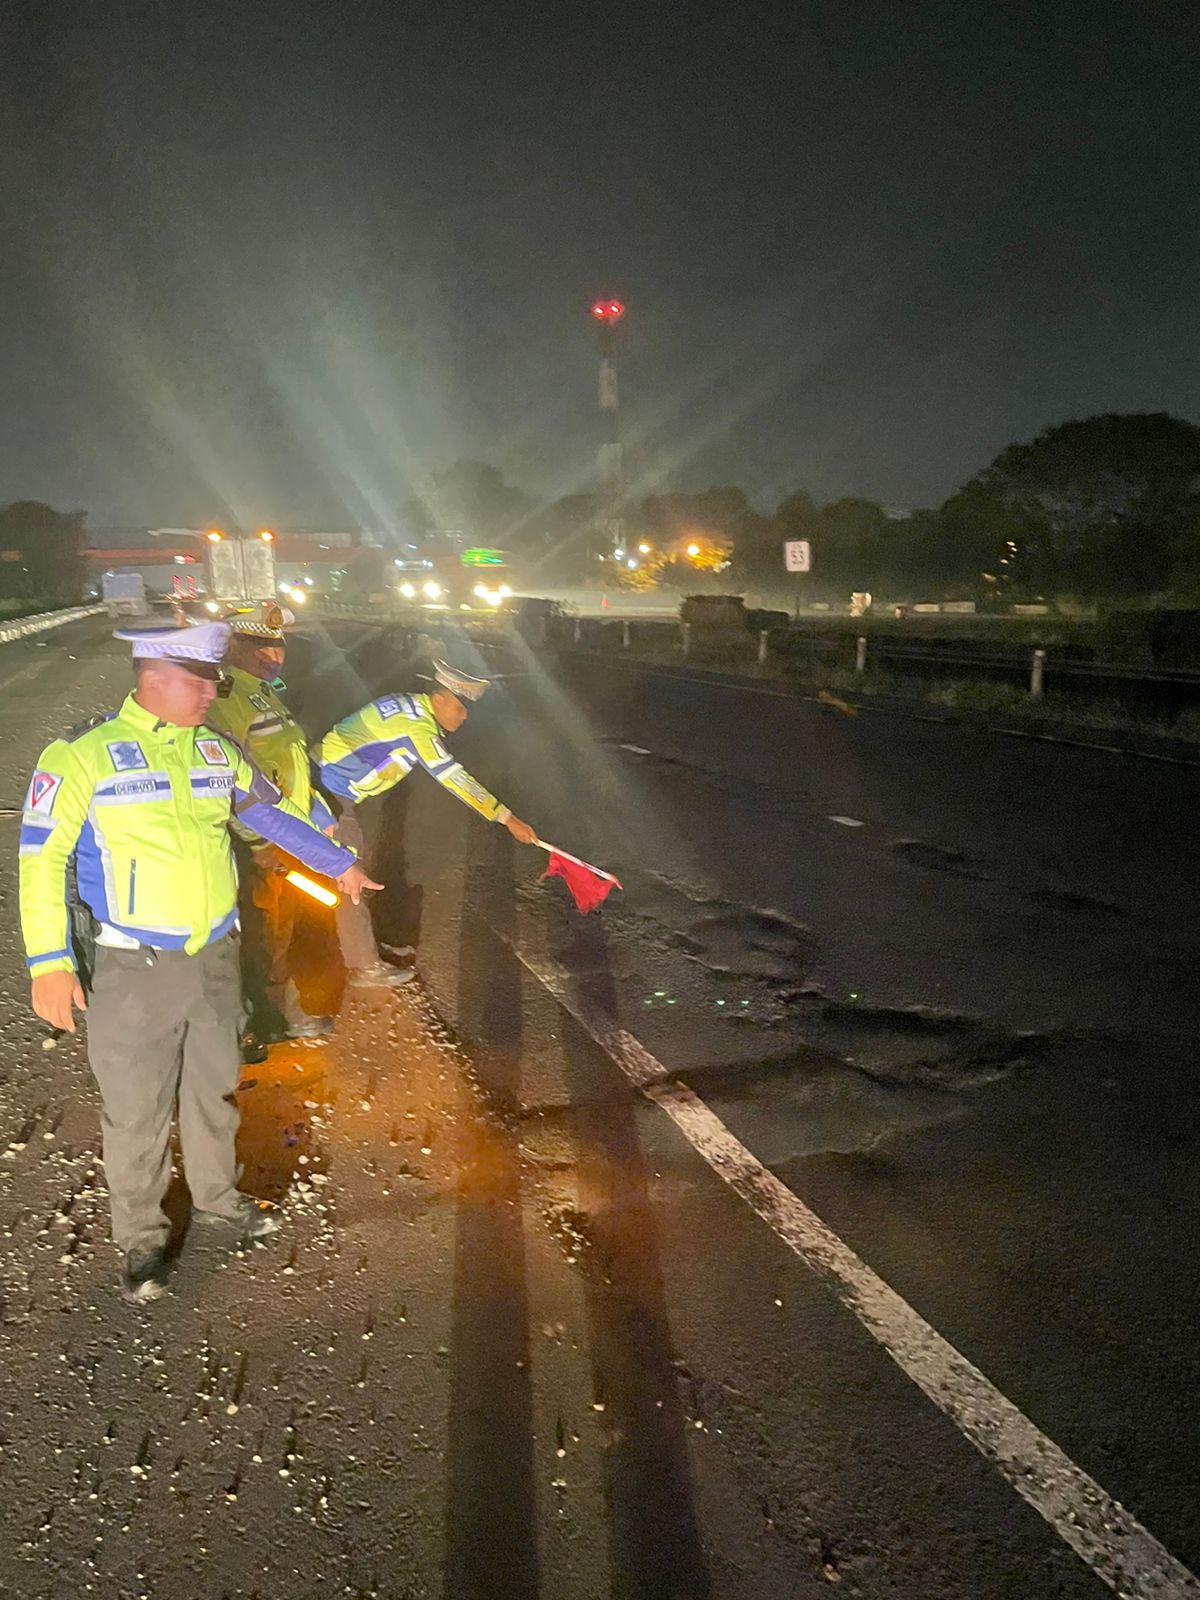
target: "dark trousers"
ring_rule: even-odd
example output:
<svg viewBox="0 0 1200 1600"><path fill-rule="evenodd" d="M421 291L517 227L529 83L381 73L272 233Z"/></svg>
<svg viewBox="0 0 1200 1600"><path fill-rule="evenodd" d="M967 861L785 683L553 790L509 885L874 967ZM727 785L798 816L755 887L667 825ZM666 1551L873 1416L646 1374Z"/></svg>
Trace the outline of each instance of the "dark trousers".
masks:
<svg viewBox="0 0 1200 1600"><path fill-rule="evenodd" d="M286 883L283 871L299 864L269 844L254 850L240 840L234 842L239 876L239 912L242 934L242 967L246 1006L252 1027L269 1032L299 1021L304 1015L297 991L289 976L289 954L295 925L296 891Z"/></svg>
<svg viewBox="0 0 1200 1600"><path fill-rule="evenodd" d="M164 1244L170 1227L162 1206L171 1177L170 1132L176 1107L185 1172L195 1207L231 1216L237 1200L235 1144L239 1115L232 1098L238 1082L241 993L237 937L229 934L194 955L142 948L130 952L99 946L86 1016L88 1059L101 1093L103 1154L115 1242L122 1251Z"/></svg>

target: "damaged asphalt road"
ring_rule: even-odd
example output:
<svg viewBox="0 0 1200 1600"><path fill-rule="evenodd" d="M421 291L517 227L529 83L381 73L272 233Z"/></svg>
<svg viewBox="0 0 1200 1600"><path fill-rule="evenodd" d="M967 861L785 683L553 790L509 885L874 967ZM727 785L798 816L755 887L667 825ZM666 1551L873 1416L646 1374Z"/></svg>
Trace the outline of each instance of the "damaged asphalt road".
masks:
<svg viewBox="0 0 1200 1600"><path fill-rule="evenodd" d="M385 803L378 924L385 939L419 920L422 993L349 999L321 922L307 927L299 973L310 1003L340 1006L337 1035L246 1069L240 1094L248 1188L286 1203L285 1231L244 1253L185 1241L170 1298L132 1315L115 1298L92 1094L77 1041L47 1053L25 1003L9 892L3 922L5 1047L0 1062L0 1481L5 1486L0 1589L37 1596L460 1596L801 1597L837 1586L857 1596L1096 1596L1110 1592L645 1097L512 952L563 975L586 1015L616 1021L1018 1408L1193 1571L1200 1562L1194 1340L1197 1135L1192 1057L1197 944L1188 775L1091 753L833 713L619 669L485 654L502 677L457 743L466 765L549 838L614 870L626 886L596 917L578 919L534 857L415 777ZM0 739L13 780L59 727L123 692L127 667L98 624L0 654L0 684L21 675ZM351 624L306 633L287 664L293 699L312 731L395 681L395 641Z"/></svg>

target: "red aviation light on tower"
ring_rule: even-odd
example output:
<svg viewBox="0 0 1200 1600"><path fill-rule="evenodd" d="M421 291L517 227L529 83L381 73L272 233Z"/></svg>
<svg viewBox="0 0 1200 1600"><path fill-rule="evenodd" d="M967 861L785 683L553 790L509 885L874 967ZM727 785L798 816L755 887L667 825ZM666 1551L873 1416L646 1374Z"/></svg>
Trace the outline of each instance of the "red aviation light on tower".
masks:
<svg viewBox="0 0 1200 1600"><path fill-rule="evenodd" d="M619 320L624 315L625 307L623 303L617 300L599 300L591 306L592 317L597 321L610 326Z"/></svg>

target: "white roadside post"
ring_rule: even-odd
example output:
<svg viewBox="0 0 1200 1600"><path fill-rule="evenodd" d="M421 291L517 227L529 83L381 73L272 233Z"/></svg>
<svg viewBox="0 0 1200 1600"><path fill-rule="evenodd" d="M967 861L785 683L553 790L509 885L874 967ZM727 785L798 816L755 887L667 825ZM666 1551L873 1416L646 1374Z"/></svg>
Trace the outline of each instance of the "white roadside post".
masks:
<svg viewBox="0 0 1200 1600"><path fill-rule="evenodd" d="M629 620L623 621L623 630L622 643L624 649L629 649L631 645L631 626Z"/></svg>
<svg viewBox="0 0 1200 1600"><path fill-rule="evenodd" d="M855 671L860 676L865 672L868 641L866 636L858 636L856 643Z"/></svg>
<svg viewBox="0 0 1200 1600"><path fill-rule="evenodd" d="M580 645L581 641L582 627L581 619L577 616L574 620L573 629L573 639L576 646Z"/></svg>
<svg viewBox="0 0 1200 1600"><path fill-rule="evenodd" d="M759 631L757 658L759 667L764 667L767 661L768 651L769 631L765 629Z"/></svg>
<svg viewBox="0 0 1200 1600"><path fill-rule="evenodd" d="M1046 654L1045 649L1034 649L1031 666L1030 685L1029 691L1031 698L1038 699L1042 698L1044 690L1044 673Z"/></svg>
<svg viewBox="0 0 1200 1600"><path fill-rule="evenodd" d="M684 657L688 656L690 652L691 630L691 624L687 622L681 622L681 652Z"/></svg>

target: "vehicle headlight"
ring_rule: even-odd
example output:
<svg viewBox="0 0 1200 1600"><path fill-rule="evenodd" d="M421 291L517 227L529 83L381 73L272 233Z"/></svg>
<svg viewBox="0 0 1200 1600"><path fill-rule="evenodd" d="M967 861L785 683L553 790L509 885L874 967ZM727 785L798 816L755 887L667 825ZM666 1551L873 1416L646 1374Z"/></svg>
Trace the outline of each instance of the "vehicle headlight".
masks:
<svg viewBox="0 0 1200 1600"><path fill-rule="evenodd" d="M404 598L411 599L415 598L416 592L415 588L411 583L406 581L399 586L399 591Z"/></svg>
<svg viewBox="0 0 1200 1600"><path fill-rule="evenodd" d="M439 599L442 593L442 588L437 582L430 580L423 585L423 593L431 600L435 600Z"/></svg>

